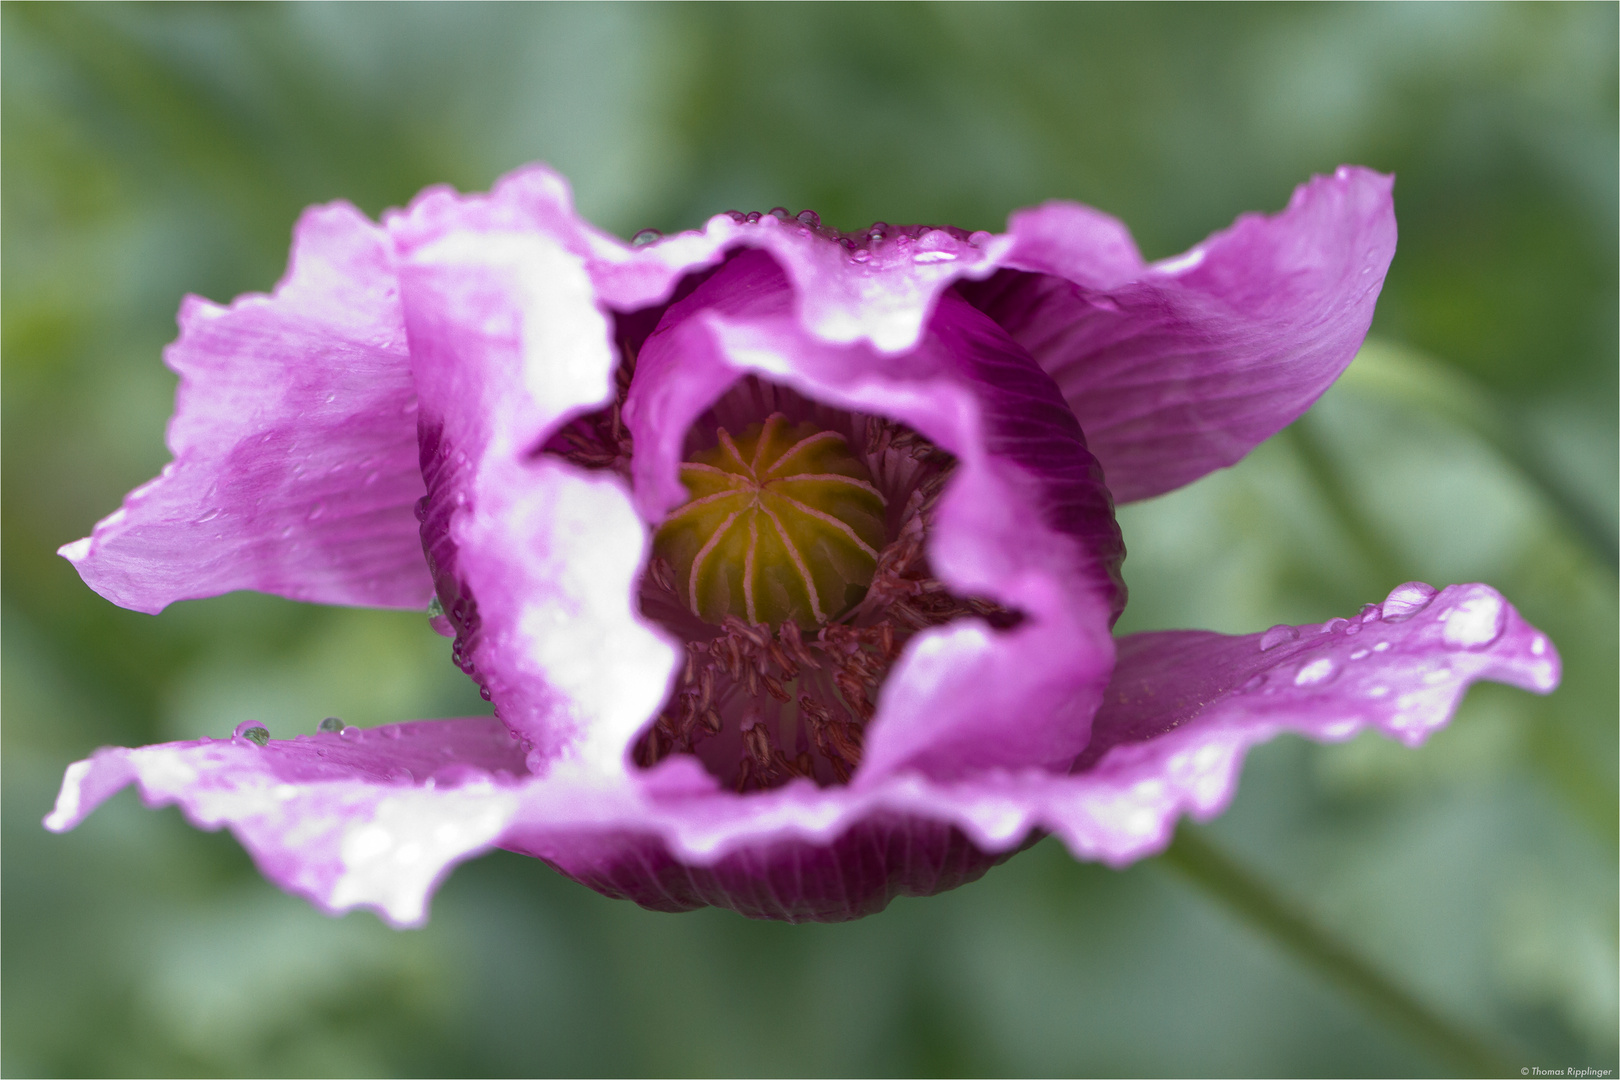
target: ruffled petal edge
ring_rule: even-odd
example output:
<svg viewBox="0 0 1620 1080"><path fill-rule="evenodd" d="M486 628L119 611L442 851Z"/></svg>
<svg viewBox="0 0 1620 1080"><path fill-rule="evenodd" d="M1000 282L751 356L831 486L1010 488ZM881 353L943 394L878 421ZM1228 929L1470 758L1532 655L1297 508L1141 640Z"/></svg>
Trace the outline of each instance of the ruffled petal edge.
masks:
<svg viewBox="0 0 1620 1080"><path fill-rule="evenodd" d="M542 777L521 777L522 748L492 719L417 722L343 736L323 735L257 745L244 738L103 751L69 768L49 829L70 829L111 793L134 781L149 805L179 803L193 822L204 828L232 827L269 879L331 911L367 905L401 926L421 922L431 890L453 863L496 845L541 857L572 876L655 906L668 900L666 886L649 877L641 894L625 868L648 863L649 843L700 876L742 863L768 871L774 852L829 845L862 823L919 823L918 844L899 844L900 857L921 859L940 882L960 882L983 870L939 871L954 829L989 856L1014 850L1036 830L1054 832L1077 857L1122 866L1163 849L1183 813L1206 821L1230 802L1246 750L1285 731L1336 742L1373 728L1415 746L1446 723L1469 684L1487 678L1546 694L1559 682L1559 659L1551 643L1487 585L1458 585L1439 591L1412 582L1355 618L1234 637L1190 630L1124 638L1119 667L1095 726L1102 750L1073 773L995 770L949 783L901 772L844 788L818 789L806 782L744 797L723 792L695 760L676 757L626 783L578 762L560 764Z"/></svg>
<svg viewBox="0 0 1620 1080"><path fill-rule="evenodd" d="M226 308L189 296L179 312L180 337L165 350L165 361L182 377L167 440L174 459L157 478L136 489L86 537L60 548L91 588L121 606L154 614L173 602L248 588L309 602L424 609L433 595L413 510L424 489L418 465L416 406L388 235L345 202L307 210L297 225L287 274L271 295L244 294Z"/></svg>

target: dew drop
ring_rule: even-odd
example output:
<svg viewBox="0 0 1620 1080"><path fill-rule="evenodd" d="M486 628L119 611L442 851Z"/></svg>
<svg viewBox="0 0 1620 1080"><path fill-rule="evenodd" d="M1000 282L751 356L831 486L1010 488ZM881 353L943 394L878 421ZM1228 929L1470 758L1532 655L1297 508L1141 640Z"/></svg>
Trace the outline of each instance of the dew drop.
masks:
<svg viewBox="0 0 1620 1080"><path fill-rule="evenodd" d="M663 234L660 230L652 228L646 228L637 232L632 238L631 242L633 246L640 247L648 245L662 238Z"/></svg>
<svg viewBox="0 0 1620 1080"><path fill-rule="evenodd" d="M394 766L389 768L385 774L385 778L391 782L402 784L414 783L415 777L411 770L402 766Z"/></svg>
<svg viewBox="0 0 1620 1080"><path fill-rule="evenodd" d="M819 215L813 211L807 209L800 212L797 216L797 220L802 224L812 228L819 227L820 223Z"/></svg>
<svg viewBox="0 0 1620 1080"><path fill-rule="evenodd" d="M1267 682L1267 676L1263 673L1257 673L1244 682L1239 688L1239 693L1252 693L1260 689Z"/></svg>
<svg viewBox="0 0 1620 1080"><path fill-rule="evenodd" d="M1381 641L1373 646L1373 651L1381 653L1387 651L1392 647L1389 641Z"/></svg>
<svg viewBox="0 0 1620 1080"><path fill-rule="evenodd" d="M489 702L492 698L491 691L486 687L481 687L479 692L482 699Z"/></svg>
<svg viewBox="0 0 1620 1080"><path fill-rule="evenodd" d="M1320 685L1330 680L1336 673L1337 669L1333 660L1328 657L1321 657L1302 666L1297 673L1294 680L1294 685L1302 687Z"/></svg>
<svg viewBox="0 0 1620 1080"><path fill-rule="evenodd" d="M1381 608L1379 604L1367 603L1361 610L1358 617L1361 623L1369 623L1378 620L1381 616Z"/></svg>
<svg viewBox="0 0 1620 1080"><path fill-rule="evenodd" d="M1454 648L1482 648L1496 641L1505 630L1505 606L1500 597L1493 592L1482 591L1465 599L1451 610L1445 618L1442 636L1445 643Z"/></svg>
<svg viewBox="0 0 1620 1080"><path fill-rule="evenodd" d="M270 733L260 722L249 720L238 724L233 732L233 736L245 739L261 747L265 746L270 740Z"/></svg>
<svg viewBox="0 0 1620 1080"><path fill-rule="evenodd" d="M1407 620L1419 613L1431 603L1437 591L1433 587L1421 582L1409 582L1398 586L1391 592L1383 603L1381 610L1382 618L1386 621L1398 622Z"/></svg>
<svg viewBox="0 0 1620 1080"><path fill-rule="evenodd" d="M854 261L863 263L871 260L871 254L869 250L862 248L854 251L851 256Z"/></svg>
<svg viewBox="0 0 1620 1080"><path fill-rule="evenodd" d="M1286 624L1279 624L1270 628L1262 634L1260 641L1260 651L1267 651L1280 645L1297 640L1300 632L1294 627Z"/></svg>
<svg viewBox="0 0 1620 1080"><path fill-rule="evenodd" d="M1343 618L1335 617L1323 624L1320 632L1324 634L1329 634L1338 632L1345 629L1350 625L1348 620Z"/></svg>
<svg viewBox="0 0 1620 1080"><path fill-rule="evenodd" d="M319 731L325 733L340 733L344 731L345 725L343 721L338 717L328 716L320 721L318 728Z"/></svg>
<svg viewBox="0 0 1620 1080"><path fill-rule="evenodd" d="M1366 649L1358 649L1350 654L1350 660L1359 660L1364 658L1370 654L1370 650Z"/></svg>

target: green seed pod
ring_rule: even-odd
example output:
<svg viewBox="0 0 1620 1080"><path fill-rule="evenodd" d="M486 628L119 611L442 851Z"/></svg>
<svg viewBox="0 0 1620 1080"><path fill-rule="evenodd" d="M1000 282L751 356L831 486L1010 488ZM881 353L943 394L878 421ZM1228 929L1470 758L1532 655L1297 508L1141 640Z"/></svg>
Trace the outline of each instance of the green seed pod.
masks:
<svg viewBox="0 0 1620 1080"><path fill-rule="evenodd" d="M681 478L691 497L658 528L653 547L675 570L678 595L699 617L715 624L732 614L753 623L774 625L791 621L807 627L821 626L861 600L870 585L885 538L885 499L842 435L807 424L792 425L779 413L735 435L719 429L717 446L693 454L681 467Z"/></svg>

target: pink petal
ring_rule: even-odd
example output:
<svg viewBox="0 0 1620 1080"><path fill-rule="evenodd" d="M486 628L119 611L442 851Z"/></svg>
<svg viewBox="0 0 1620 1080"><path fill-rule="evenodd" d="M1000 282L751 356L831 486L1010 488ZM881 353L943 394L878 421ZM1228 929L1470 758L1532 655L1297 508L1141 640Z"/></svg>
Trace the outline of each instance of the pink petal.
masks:
<svg viewBox="0 0 1620 1080"><path fill-rule="evenodd" d="M1234 637L1196 630L1137 634L1121 640L1118 666L1094 725L1094 740L1077 764L1067 804L1057 802L1046 820L1078 856L1121 864L1163 848L1183 811L1204 821L1222 811L1235 792L1243 755L1249 747L1289 731L1323 742L1344 741L1369 728L1415 747L1448 722L1469 685L1482 678L1549 694L1560 681L1560 659L1550 641L1486 584L1454 585L1438 591L1419 582L1395 589L1382 605L1368 605L1359 617Z"/></svg>
<svg viewBox="0 0 1620 1080"><path fill-rule="evenodd" d="M1011 268L982 283L961 285L964 295L994 318L1052 374L1078 417L1117 500L1126 502L1162 494L1237 460L1304 412L1350 363L1365 335L1396 241L1390 177L1359 168L1345 167L1298 187L1286 211L1272 217L1249 214L1181 256L1143 268L1124 227L1097 212L1071 204L1050 204L1014 215L1009 227L1015 245L1002 264Z"/></svg>
<svg viewBox="0 0 1620 1080"><path fill-rule="evenodd" d="M403 256L455 233L471 236L543 236L581 261L603 306L623 312L664 302L682 275L718 264L727 253L746 246L769 252L795 286L795 311L807 332L829 342L865 342L884 352L900 352L915 345L939 295L957 280L990 274L1013 244L1013 239L949 228L903 227L861 234L859 248L841 245L834 231L794 218L758 215L755 221L740 221L728 214L715 215L701 231L687 231L638 248L608 235L577 216L566 180L547 167L536 163L504 176L487 195L460 195L445 187L427 189L406 212L385 218Z"/></svg>
<svg viewBox="0 0 1620 1080"><path fill-rule="evenodd" d="M466 669L476 675L507 724L531 743L538 765L560 755L587 758L608 769L623 769L624 749L664 698L675 650L634 615L631 597L642 566L647 533L620 480L534 453L563 420L607 398L615 357L585 259L552 234L493 222L485 232L453 216L445 222L419 208L392 224L403 235L401 275L415 376L422 403L423 472L430 492L424 508L423 535L443 604L462 632L455 647ZM492 204L471 200L455 205L483 213ZM423 204L436 215L443 207L430 198Z"/></svg>
<svg viewBox="0 0 1620 1080"><path fill-rule="evenodd" d="M418 464L415 405L390 247L386 235L346 203L307 210L298 225L288 273L272 295L241 296L228 309L189 296L180 311L181 337L165 351L165 360L182 377L167 442L175 458L158 478L136 490L87 537L60 549L92 588L119 605L153 614L174 601L251 588L299 600L365 606L425 608L432 596L413 507L424 491Z"/></svg>
<svg viewBox="0 0 1620 1080"><path fill-rule="evenodd" d="M418 925L425 920L427 900L454 862L488 849L508 826L520 805L513 779L524 772L522 751L498 722L488 718L422 722L273 741L262 747L243 737L157 745L137 749L107 748L69 767L54 811L44 822L52 831L68 831L119 789L134 781L148 807L179 804L190 822L204 829L230 828L269 880L333 913L359 906L375 909L396 926Z"/></svg>
<svg viewBox="0 0 1620 1080"><path fill-rule="evenodd" d="M1415 745L1446 722L1469 684L1483 677L1546 693L1558 683L1559 660L1550 643L1486 585L1452 586L1438 593L1414 583L1356 619L1234 637L1198 632L1149 633L1123 639L1119 670L1096 722L1096 748L1068 775L1037 769L991 769L972 777L939 781L905 769L847 787L819 789L805 781L741 797L723 789L692 758L671 758L648 772L608 771L585 759L557 761L544 776L523 776L523 750L491 719L429 721L254 745L243 738L102 751L69 769L49 828L69 830L113 792L135 780L149 805L176 803L202 828L231 827L272 880L332 911L370 905L401 925L421 921L428 894L452 863L493 845L536 856L595 889L666 911L716 904L758 917L833 920L869 915L897 895L924 895L972 880L1043 830L1056 833L1076 856L1124 865L1163 849L1182 813L1207 820L1231 800L1246 749L1286 731L1337 742L1371 727Z"/></svg>

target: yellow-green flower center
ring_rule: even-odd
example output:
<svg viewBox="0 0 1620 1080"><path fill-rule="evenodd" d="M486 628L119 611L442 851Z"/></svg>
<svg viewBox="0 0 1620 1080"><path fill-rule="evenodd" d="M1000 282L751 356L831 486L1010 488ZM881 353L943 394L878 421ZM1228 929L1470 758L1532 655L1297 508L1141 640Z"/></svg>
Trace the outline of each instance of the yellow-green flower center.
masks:
<svg viewBox="0 0 1620 1080"><path fill-rule="evenodd" d="M842 435L807 424L792 425L779 413L734 435L720 428L717 446L693 454L681 467L680 476L691 497L657 529L653 550L673 567L677 592L697 616L717 624L732 614L753 623L774 625L791 621L808 627L824 624L861 600L870 584L885 540L885 500Z"/></svg>

